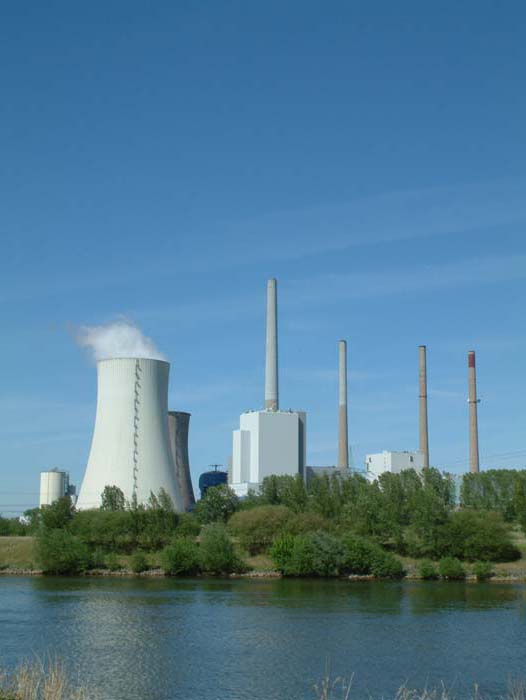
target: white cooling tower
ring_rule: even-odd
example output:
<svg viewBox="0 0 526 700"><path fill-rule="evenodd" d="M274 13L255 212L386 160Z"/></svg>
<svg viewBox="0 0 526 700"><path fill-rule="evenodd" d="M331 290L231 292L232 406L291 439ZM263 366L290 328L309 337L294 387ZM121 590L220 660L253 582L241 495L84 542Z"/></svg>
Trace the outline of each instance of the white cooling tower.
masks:
<svg viewBox="0 0 526 700"><path fill-rule="evenodd" d="M106 485L116 485L122 490L126 499L130 501L135 495L138 503L146 503L152 491L156 495L162 487L171 497L177 510L183 510L182 500L177 484L169 437L167 400L170 363L160 360L137 358L99 360L97 364L98 376L98 388L95 426L89 458L77 505L78 510L100 507L102 493Z"/></svg>

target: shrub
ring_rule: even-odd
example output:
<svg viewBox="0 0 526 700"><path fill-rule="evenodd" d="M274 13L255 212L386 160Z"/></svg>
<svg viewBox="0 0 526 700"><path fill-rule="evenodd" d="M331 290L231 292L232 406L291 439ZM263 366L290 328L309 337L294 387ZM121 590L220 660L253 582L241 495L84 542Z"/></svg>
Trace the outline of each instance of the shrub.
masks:
<svg viewBox="0 0 526 700"><path fill-rule="evenodd" d="M344 572L350 574L365 575L371 573L371 568L374 554L379 548L378 546L364 538L353 535L349 535L343 538L343 542L345 550L343 565L342 565Z"/></svg>
<svg viewBox="0 0 526 700"><path fill-rule="evenodd" d="M130 558L130 566L131 570L135 573L140 573L146 571L149 567L147 559L144 553L139 551L134 553Z"/></svg>
<svg viewBox="0 0 526 700"><path fill-rule="evenodd" d="M445 555L473 561L480 560L503 561L512 561L521 557L520 550L512 543L509 527L504 521L501 515L495 512L482 512L463 510L451 514L449 520L442 528L440 536L440 548Z"/></svg>
<svg viewBox="0 0 526 700"><path fill-rule="evenodd" d="M196 573L199 569L199 547L191 538L177 538L174 542L163 549L160 556L161 562L161 566L165 574L170 575L190 575Z"/></svg>
<svg viewBox="0 0 526 700"><path fill-rule="evenodd" d="M110 552L110 553L106 555L105 564L106 568L110 571L117 571L121 569L121 564L118 557L114 552Z"/></svg>
<svg viewBox="0 0 526 700"><path fill-rule="evenodd" d="M485 561L477 561L473 566L472 570L478 581L485 581L490 579L494 574L493 566L491 562Z"/></svg>
<svg viewBox="0 0 526 700"><path fill-rule="evenodd" d="M441 577L448 580L461 580L465 579L465 570L460 560L453 557L445 557L439 561L439 572Z"/></svg>
<svg viewBox="0 0 526 700"><path fill-rule="evenodd" d="M269 553L278 571L284 574L288 567L294 546L295 537L289 534L285 534L275 539Z"/></svg>
<svg viewBox="0 0 526 700"><path fill-rule="evenodd" d="M342 568L345 555L345 549L340 539L323 531L319 531L305 536L310 542L312 549L312 572L314 575L327 577L332 576L338 576Z"/></svg>
<svg viewBox="0 0 526 700"><path fill-rule="evenodd" d="M293 535L322 531L327 531L331 529L331 524L328 520L318 513L307 511L305 512L293 513L290 518L285 524L284 531Z"/></svg>
<svg viewBox="0 0 526 700"><path fill-rule="evenodd" d="M176 529L176 537L194 537L198 536L201 529L201 524L197 517L191 513L181 513L179 516L179 522Z"/></svg>
<svg viewBox="0 0 526 700"><path fill-rule="evenodd" d="M378 578L403 578L405 575L405 571L402 562L396 556L389 552L385 552L379 548L376 552L374 552L372 557L370 573Z"/></svg>
<svg viewBox="0 0 526 700"><path fill-rule="evenodd" d="M308 576L314 574L315 547L310 537L306 535L298 535L292 538L292 547L288 558L283 569L283 574L287 576Z"/></svg>
<svg viewBox="0 0 526 700"><path fill-rule="evenodd" d="M267 549L272 543L278 534L285 526L291 515L290 509L284 506L276 505L263 505L235 513L230 518L228 527L231 533L238 537L241 545L248 550L250 554L256 554Z"/></svg>
<svg viewBox="0 0 526 700"><path fill-rule="evenodd" d="M133 516L130 511L112 511L86 510L76 513L71 525L71 531L91 548L99 547L106 552L110 551L126 553L131 552L137 545L137 538L135 533Z"/></svg>
<svg viewBox="0 0 526 700"><path fill-rule="evenodd" d="M240 570L243 565L236 553L232 542L227 533L225 526L219 523L205 526L202 531L200 548L199 549L201 568L205 571L216 574L225 574Z"/></svg>
<svg viewBox="0 0 526 700"><path fill-rule="evenodd" d="M41 507L41 522L44 528L49 530L62 529L68 526L73 518L74 510L69 496L64 496L56 501L52 504Z"/></svg>
<svg viewBox="0 0 526 700"><path fill-rule="evenodd" d="M439 578L439 574L436 565L432 561L428 560L422 560L419 565L419 575L421 579L426 580L435 580Z"/></svg>
<svg viewBox="0 0 526 700"><path fill-rule="evenodd" d="M90 562L90 553L88 547L75 536L65 530L58 529L46 530L39 535L36 542L36 553L37 559L44 572L50 574L73 574L88 569Z"/></svg>

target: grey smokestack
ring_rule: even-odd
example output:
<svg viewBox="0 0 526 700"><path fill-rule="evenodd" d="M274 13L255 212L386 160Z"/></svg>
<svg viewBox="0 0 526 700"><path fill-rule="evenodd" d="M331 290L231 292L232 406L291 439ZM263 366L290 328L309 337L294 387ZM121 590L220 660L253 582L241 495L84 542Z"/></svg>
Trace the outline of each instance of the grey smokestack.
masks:
<svg viewBox="0 0 526 700"><path fill-rule="evenodd" d="M169 435L176 476L176 480L179 490L183 507L185 511L195 504L195 500L190 473L188 450L188 439L190 414L186 412L172 411L168 411L168 417Z"/></svg>
<svg viewBox="0 0 526 700"><path fill-rule="evenodd" d="M278 351L277 328L277 283L276 279L270 279L267 284L267 306L266 329L266 355L265 378L265 409L271 411L279 411L278 375Z"/></svg>
<svg viewBox="0 0 526 700"><path fill-rule="evenodd" d="M337 466L341 469L348 469L349 465L348 434L347 390L347 344L345 340L340 340L338 345L339 349L339 421L338 444L338 461Z"/></svg>
<svg viewBox="0 0 526 700"><path fill-rule="evenodd" d="M426 346L423 345L419 347L419 449L423 456L423 466L426 470L429 466L428 422L427 397L427 378L426 355Z"/></svg>
<svg viewBox="0 0 526 700"><path fill-rule="evenodd" d="M476 373L475 352L471 350L468 354L468 378L469 396L468 400L469 406L469 431L470 453L470 471L473 473L479 473L479 456L478 433L477 404L478 403L476 385Z"/></svg>

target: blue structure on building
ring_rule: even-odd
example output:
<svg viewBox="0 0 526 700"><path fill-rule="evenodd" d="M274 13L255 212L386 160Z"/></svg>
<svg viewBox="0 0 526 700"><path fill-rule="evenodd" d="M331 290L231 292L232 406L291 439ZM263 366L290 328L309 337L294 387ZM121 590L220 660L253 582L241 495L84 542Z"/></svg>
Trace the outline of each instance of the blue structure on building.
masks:
<svg viewBox="0 0 526 700"><path fill-rule="evenodd" d="M204 472L199 478L199 487L201 494L201 498L203 498L208 488L218 486L223 484L227 484L228 480L228 476L227 472L222 471L218 471L216 470Z"/></svg>

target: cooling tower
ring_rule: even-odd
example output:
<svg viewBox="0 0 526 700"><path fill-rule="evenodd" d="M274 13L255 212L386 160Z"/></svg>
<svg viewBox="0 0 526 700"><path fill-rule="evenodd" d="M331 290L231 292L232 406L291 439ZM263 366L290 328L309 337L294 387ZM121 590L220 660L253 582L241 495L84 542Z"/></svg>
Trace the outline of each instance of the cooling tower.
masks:
<svg viewBox="0 0 526 700"><path fill-rule="evenodd" d="M180 412L170 411L168 414L168 419L170 442L175 469L178 490L181 496L182 504L184 511L188 510L195 504L195 500L190 473L188 449L188 441L190 414L186 412Z"/></svg>
<svg viewBox="0 0 526 700"><path fill-rule="evenodd" d="M138 358L100 360L97 364L98 384L96 417L91 449L77 505L79 509L95 508L100 506L102 492L106 485L115 485L122 490L127 500L136 497L138 503L146 503L152 491L156 495L162 487L171 497L177 510L183 510L182 498L177 483L169 436L167 402L170 363L158 360Z"/></svg>

